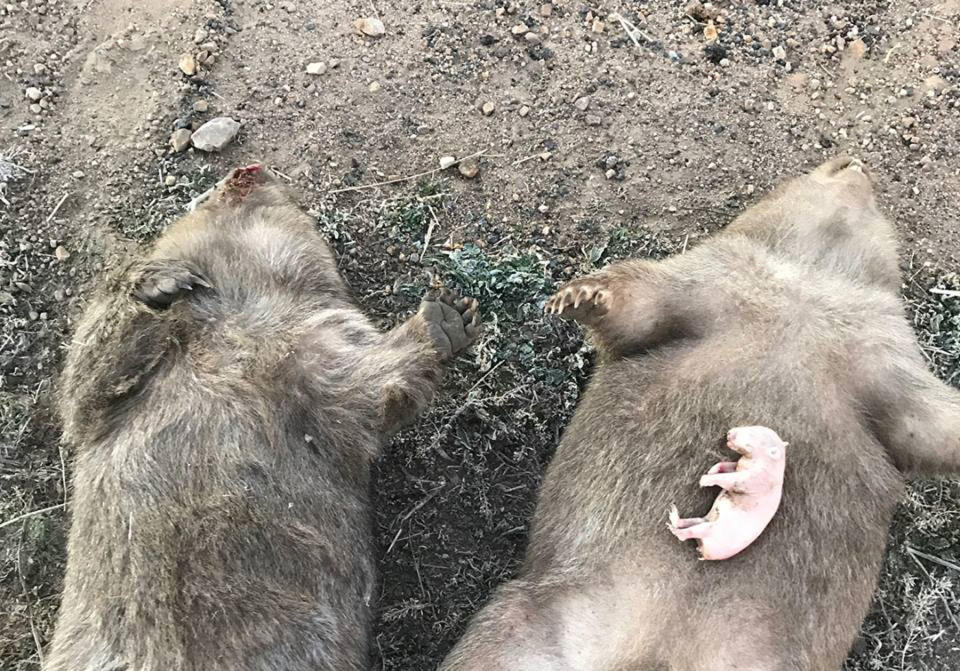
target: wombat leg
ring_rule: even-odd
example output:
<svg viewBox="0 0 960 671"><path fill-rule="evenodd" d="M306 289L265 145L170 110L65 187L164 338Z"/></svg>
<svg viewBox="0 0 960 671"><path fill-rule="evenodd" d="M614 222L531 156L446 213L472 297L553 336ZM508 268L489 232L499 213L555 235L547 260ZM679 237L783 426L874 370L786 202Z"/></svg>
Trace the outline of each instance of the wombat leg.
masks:
<svg viewBox="0 0 960 671"><path fill-rule="evenodd" d="M361 363L360 384L380 389L378 413L383 433L390 435L412 421L429 403L441 377L441 363L466 348L475 340L480 328L480 315L477 300L470 298L462 298L449 290L437 291L431 290L425 295L417 314L385 335Z"/></svg>
<svg viewBox="0 0 960 671"><path fill-rule="evenodd" d="M529 587L523 580L515 580L507 583L497 590L489 602L471 621L465 633L439 667L439 671L565 671L572 668L563 657L563 628L549 608L531 596Z"/></svg>
<svg viewBox="0 0 960 671"><path fill-rule="evenodd" d="M588 326L595 324L609 309L609 293L606 289L606 279L602 274L598 273L569 282L548 300L545 307L545 312L570 320L574 320Z"/></svg>
<svg viewBox="0 0 960 671"><path fill-rule="evenodd" d="M860 386L859 393L877 438L884 445L898 469L912 476L960 475L960 393L928 372L918 356L908 360L903 353L894 353L890 355L892 362L865 360L859 367Z"/></svg>
<svg viewBox="0 0 960 671"><path fill-rule="evenodd" d="M664 266L647 261L629 261L613 265L599 272L571 281L563 287L546 303L546 313L578 321L589 327L596 338L598 347L608 356L623 356L664 343L674 338L687 335L691 326L686 310L682 306L683 292L677 290Z"/></svg>
<svg viewBox="0 0 960 671"><path fill-rule="evenodd" d="M132 293L135 298L154 310L166 310L175 301L197 287L212 288L211 285L198 269L187 261L172 259L159 259L146 262L136 273L136 278Z"/></svg>
<svg viewBox="0 0 960 671"><path fill-rule="evenodd" d="M430 291L424 298L417 316L422 320L426 327L426 331L433 346L442 359L447 359L469 346L476 338L480 325L479 305L475 299L459 297L448 289L438 291Z"/></svg>

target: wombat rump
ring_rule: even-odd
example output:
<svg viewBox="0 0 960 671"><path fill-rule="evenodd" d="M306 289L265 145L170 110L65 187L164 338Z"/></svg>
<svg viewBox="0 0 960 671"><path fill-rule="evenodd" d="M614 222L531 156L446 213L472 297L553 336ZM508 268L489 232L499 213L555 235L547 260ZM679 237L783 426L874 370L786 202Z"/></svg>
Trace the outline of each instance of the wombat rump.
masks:
<svg viewBox="0 0 960 671"><path fill-rule="evenodd" d="M601 355L595 373L546 473L533 521L527 556L519 578L502 586L472 622L441 668L453 670L816 671L839 670L867 612L882 560L890 520L906 476L960 472L960 395L928 372L898 295L899 273L893 227L877 210L869 178L858 162L839 158L785 184L702 245L661 262L627 261L569 283L548 304L548 311L587 325ZM663 519L672 502L686 514L705 516L720 490L696 486L703 472L726 456L723 438L731 426L769 426L790 442L779 510L755 542L725 561L699 561L696 546L677 542Z"/></svg>
<svg viewBox="0 0 960 671"><path fill-rule="evenodd" d="M432 291L412 318L386 334L379 333L355 306L337 272L335 259L310 220L264 170L256 165L236 170L203 205L171 226L146 258L135 260L105 283L82 317L70 348L59 394L66 439L76 447L65 589L56 630L43 667L47 671L367 670L371 603L374 572L369 493L370 463L386 437L414 418L429 400L441 375L441 362L468 345L479 327L476 301Z"/></svg>

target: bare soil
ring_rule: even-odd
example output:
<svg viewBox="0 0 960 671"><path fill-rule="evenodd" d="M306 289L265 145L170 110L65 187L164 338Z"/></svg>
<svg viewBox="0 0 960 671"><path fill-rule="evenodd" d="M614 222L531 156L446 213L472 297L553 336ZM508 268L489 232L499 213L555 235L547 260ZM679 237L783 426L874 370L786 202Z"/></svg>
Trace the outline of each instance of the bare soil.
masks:
<svg viewBox="0 0 960 671"><path fill-rule="evenodd" d="M788 0L732 0L713 3L557 0L544 9L542 0L341 0L270 2L259 0L9 0L0 11L0 670L36 668L52 630L61 585L68 514L70 451L61 445L52 400L63 347L97 273L152 239L194 198L234 166L261 159L285 175L337 249L343 272L366 310L387 328L413 310L432 273L480 298L487 314L487 331L473 354L458 361L436 405L417 427L393 441L378 464L375 485L381 574L376 668L411 671L434 668L491 590L518 568L538 481L591 369L592 351L576 328L541 317L543 302L559 282L620 257L677 253L724 225L780 181L844 151L864 159L876 179L879 200L902 234L904 295L932 369L960 386L960 299L956 298L960 223L960 0L855 0L830 4ZM960 484L955 481L914 482L891 530L886 568L847 669L960 669ZM220 154L171 150L170 135L219 115L242 121L240 135ZM456 167L377 187L368 185L436 170L440 157L478 154L479 175L468 179ZM387 29L380 38L360 35L353 21L379 15ZM177 67L182 54L209 53L192 77ZM637 28L632 39L613 15L618 12ZM306 74L308 62L325 63L321 76Z"/></svg>

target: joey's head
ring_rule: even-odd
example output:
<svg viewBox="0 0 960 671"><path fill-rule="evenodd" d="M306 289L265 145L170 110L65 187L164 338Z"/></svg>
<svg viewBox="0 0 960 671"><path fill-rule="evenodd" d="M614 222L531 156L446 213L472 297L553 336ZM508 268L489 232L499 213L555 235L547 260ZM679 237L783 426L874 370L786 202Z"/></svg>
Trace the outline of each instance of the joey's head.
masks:
<svg viewBox="0 0 960 671"><path fill-rule="evenodd" d="M784 183L764 199L746 211L727 228L728 234L744 235L761 243L789 259L814 266L821 270L843 274L860 282L877 285L896 290L899 285L899 272L894 228L877 208L872 181L862 161L846 157L840 157L824 163L808 173Z"/></svg>
<svg viewBox="0 0 960 671"><path fill-rule="evenodd" d="M335 258L326 242L316 229L314 221L299 208L293 196L264 165L252 164L234 170L214 187L193 210L171 225L155 245L151 257L186 259L199 269L221 295L242 298L271 291L345 295L346 289L337 271Z"/></svg>
<svg viewBox="0 0 960 671"><path fill-rule="evenodd" d="M785 460L787 443L783 441L778 434L771 429L763 426L749 426L732 429L728 432L727 444L730 449L749 459L764 463L781 463Z"/></svg>

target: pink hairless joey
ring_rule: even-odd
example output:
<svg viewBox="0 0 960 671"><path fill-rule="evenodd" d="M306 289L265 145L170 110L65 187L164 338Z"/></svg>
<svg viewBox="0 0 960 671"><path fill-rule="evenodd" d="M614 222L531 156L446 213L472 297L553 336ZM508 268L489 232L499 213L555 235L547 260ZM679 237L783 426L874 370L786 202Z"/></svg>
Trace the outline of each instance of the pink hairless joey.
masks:
<svg viewBox="0 0 960 671"><path fill-rule="evenodd" d="M782 494L787 444L771 429L760 426L733 428L727 435L727 446L742 455L737 462L718 462L700 480L700 487L718 486L722 488L709 513L704 517L680 518L676 506L671 507L668 528L681 541L693 539L697 541L702 560L720 560L732 557L755 541L771 521L779 506Z"/></svg>

